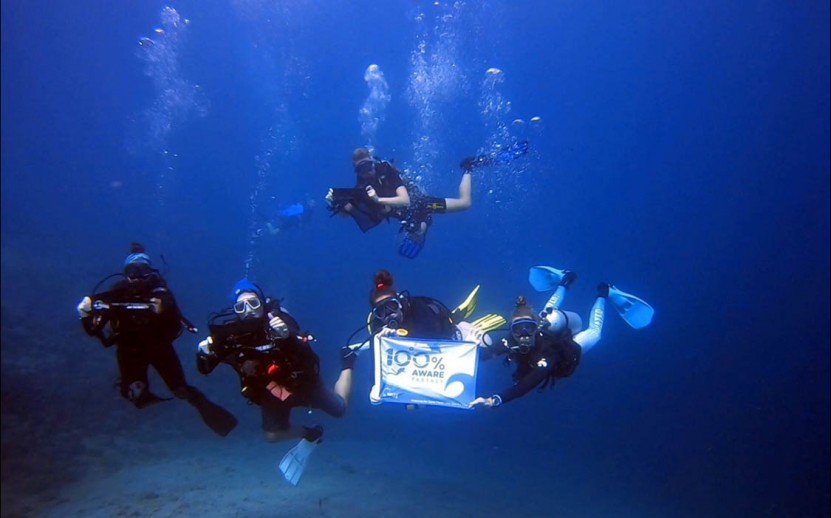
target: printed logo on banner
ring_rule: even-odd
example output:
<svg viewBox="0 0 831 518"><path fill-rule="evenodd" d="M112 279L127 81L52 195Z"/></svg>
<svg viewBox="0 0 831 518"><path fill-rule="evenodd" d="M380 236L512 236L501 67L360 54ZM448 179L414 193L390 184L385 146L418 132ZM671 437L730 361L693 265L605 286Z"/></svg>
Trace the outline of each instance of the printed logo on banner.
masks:
<svg viewBox="0 0 831 518"><path fill-rule="evenodd" d="M478 347L476 343L444 340L418 340L395 337L376 337L375 346L376 365L375 382L369 398L374 403L389 402L447 406L467 409L470 403L475 397L476 374L478 365Z"/></svg>

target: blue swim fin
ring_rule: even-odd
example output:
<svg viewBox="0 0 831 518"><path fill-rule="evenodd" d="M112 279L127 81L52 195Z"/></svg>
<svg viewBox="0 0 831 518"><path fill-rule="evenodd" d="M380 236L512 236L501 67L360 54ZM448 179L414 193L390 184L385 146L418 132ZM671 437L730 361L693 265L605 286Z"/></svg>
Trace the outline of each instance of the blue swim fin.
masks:
<svg viewBox="0 0 831 518"><path fill-rule="evenodd" d="M522 141L516 142L501 151L475 156L467 157L461 161L460 166L465 172L470 172L477 167L486 166L494 164L506 164L527 154L529 147L529 143L526 139Z"/></svg>
<svg viewBox="0 0 831 518"><path fill-rule="evenodd" d="M497 163L507 163L528 153L529 144L527 140L513 143L511 146L497 154L495 159Z"/></svg>
<svg viewBox="0 0 831 518"><path fill-rule="evenodd" d="M304 206L300 203L295 203L281 209L277 212L278 217L284 218L288 218L302 215L304 211Z"/></svg>
<svg viewBox="0 0 831 518"><path fill-rule="evenodd" d="M281 472L289 483L296 486L299 482L308 461L309 457L317 447L318 442L312 442L306 439L301 439L299 443L285 454L280 463L279 467Z"/></svg>
<svg viewBox="0 0 831 518"><path fill-rule="evenodd" d="M561 270L548 266L534 266L529 269L529 281L533 288L538 291L549 291L557 288L560 284L566 274L566 270Z"/></svg>
<svg viewBox="0 0 831 518"><path fill-rule="evenodd" d="M398 250L398 253L402 256L408 258L414 258L419 254L423 247L425 240L425 236L419 236L410 233L406 233Z"/></svg>
<svg viewBox="0 0 831 518"><path fill-rule="evenodd" d="M608 300L614 307L623 319L634 329L640 329L650 324L654 315L654 309L647 303L641 299L633 295L624 292L610 285L609 290Z"/></svg>

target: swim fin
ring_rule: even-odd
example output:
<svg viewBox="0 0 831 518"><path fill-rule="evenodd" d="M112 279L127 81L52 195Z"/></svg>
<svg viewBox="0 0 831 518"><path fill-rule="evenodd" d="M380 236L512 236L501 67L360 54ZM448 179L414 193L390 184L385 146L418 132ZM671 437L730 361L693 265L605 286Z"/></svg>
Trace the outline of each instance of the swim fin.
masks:
<svg viewBox="0 0 831 518"><path fill-rule="evenodd" d="M452 311L452 320L454 324L456 324L470 317L474 311L477 303L478 293L481 285L477 285L470 293L464 301Z"/></svg>
<svg viewBox="0 0 831 518"><path fill-rule="evenodd" d="M534 289L541 292L555 289L559 286L567 271L558 269L548 266L534 266L529 269L529 281Z"/></svg>
<svg viewBox="0 0 831 518"><path fill-rule="evenodd" d="M398 252L401 256L412 259L418 255L424 246L425 239L424 235L419 236L412 233L406 233L398 250Z"/></svg>
<svg viewBox="0 0 831 518"><path fill-rule="evenodd" d="M237 426L238 422L234 415L219 405L211 401L199 391L195 391L194 395L187 401L197 409L204 423L213 431L220 436L225 437Z"/></svg>
<svg viewBox="0 0 831 518"><path fill-rule="evenodd" d="M640 329L650 324L654 314L654 309L647 303L641 299L633 295L624 292L610 285L609 290L608 301L612 304L623 319L634 329Z"/></svg>
<svg viewBox="0 0 831 518"><path fill-rule="evenodd" d="M303 473L311 453L316 449L318 442L312 442L304 438L295 446L286 453L279 464L279 469L289 483L296 486Z"/></svg>
<svg viewBox="0 0 831 518"><path fill-rule="evenodd" d="M143 409L158 403L168 401L172 398L163 398L159 397L152 393L148 393L148 395L140 401L134 403L135 407L139 409Z"/></svg>
<svg viewBox="0 0 831 518"><path fill-rule="evenodd" d="M523 140L515 143L510 146L496 155L495 159L497 163L507 163L528 153L529 144L527 140Z"/></svg>
<svg viewBox="0 0 831 518"><path fill-rule="evenodd" d="M470 323L474 326L486 332L492 331L503 327L507 322L505 318L497 314L488 314Z"/></svg>
<svg viewBox="0 0 831 518"><path fill-rule="evenodd" d="M521 157L528 153L529 143L526 139L522 141L516 142L503 150L498 152L487 154L467 157L461 161L460 166L464 172L471 172L477 167L492 165L493 163L504 164L508 163L513 160Z"/></svg>

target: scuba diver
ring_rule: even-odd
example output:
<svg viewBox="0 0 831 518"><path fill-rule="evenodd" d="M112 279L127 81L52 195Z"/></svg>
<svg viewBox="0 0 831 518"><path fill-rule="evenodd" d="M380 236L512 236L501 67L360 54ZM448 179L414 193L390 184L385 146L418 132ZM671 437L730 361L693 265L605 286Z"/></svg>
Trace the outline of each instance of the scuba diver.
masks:
<svg viewBox="0 0 831 518"><path fill-rule="evenodd" d="M225 409L209 400L196 388L187 384L181 363L172 343L180 336L183 328L194 334L197 330L182 314L166 282L159 271L153 268L150 258L141 244L132 242L129 254L125 260L123 274L114 274L104 279L92 290L93 294L83 298L77 308L81 323L86 333L99 339L104 347L116 346L116 354L120 377L120 394L140 409L168 399L162 398L149 391L148 369L151 365L159 374L176 398L185 400L197 409L206 425L219 435L226 436L237 424L236 418ZM101 284L112 277L122 277L104 293L95 291Z"/></svg>
<svg viewBox="0 0 831 518"><path fill-rule="evenodd" d="M333 215L338 214L351 216L361 230L365 232L390 218L399 219L402 238L397 253L407 258L415 258L424 247L427 231L432 224L432 214L458 212L469 209L472 203L471 192L472 172L477 167L507 162L525 155L528 150L528 141L520 141L498 153L468 157L461 161L462 175L458 190L458 198L433 197L426 194L413 182L403 177L401 173L391 162L375 158L367 148L358 148L353 152L352 161L358 181L354 188L330 188L326 196L326 200Z"/></svg>
<svg viewBox="0 0 831 518"><path fill-rule="evenodd" d="M553 386L555 380L571 376L579 365L582 354L596 345L601 337L607 299L628 324L636 330L651 323L654 311L646 302L605 282L598 285L597 297L591 310L589 326L581 331L582 323L579 314L559 309L567 290L577 278L576 272L545 266L537 266L530 269L529 280L537 291L555 290L540 313L536 315L524 296L517 297L507 337L497 344L492 344L480 351L480 360L485 361L497 356L506 355L505 365L513 363L517 365L513 377L513 385L489 397L478 397L470 403L470 407L496 407L525 395L535 388L541 391L547 386Z"/></svg>
<svg viewBox="0 0 831 518"><path fill-rule="evenodd" d="M221 363L226 363L239 375L242 395L252 403L261 407L262 426L267 443L302 437L312 442L320 441L323 431L322 427L294 427L290 422L290 409L303 406L320 409L334 417L342 417L346 410L346 398L326 388L319 374L319 358L310 345L314 340L313 336L300 330L299 324L278 300L265 296L260 287L243 278L232 289L231 306L211 315L209 323L210 336L199 343L196 356L197 370L207 376Z"/></svg>
<svg viewBox="0 0 831 518"><path fill-rule="evenodd" d="M397 217L396 209L407 208L410 203L410 195L399 171L389 161L379 160L373 157L368 149L362 147L355 150L352 155L352 163L357 178L355 188L330 188L325 198L332 214L350 215L363 233L391 217Z"/></svg>
<svg viewBox="0 0 831 518"><path fill-rule="evenodd" d="M293 228L297 228L308 222L311 218L316 204L315 200L304 200L306 201L293 203L279 208L272 219L264 218L266 227L271 235L276 235L289 229Z"/></svg>
<svg viewBox="0 0 831 518"><path fill-rule="evenodd" d="M452 312L441 302L434 298L425 296L411 296L407 291L400 293L394 288L392 275L386 269L376 273L374 287L370 293L369 301L371 309L371 317L369 323L370 331L374 334L384 335L391 334L429 339L446 339L457 340L461 339L461 333L455 325Z"/></svg>
<svg viewBox="0 0 831 518"><path fill-rule="evenodd" d="M416 338L472 341L484 346L492 343L487 333L505 324L505 319L495 314L489 314L472 322L465 321L475 310L479 287L478 285L459 306L452 311L443 303L434 298L425 296L411 296L408 291L398 292L394 286L394 279L389 271L381 270L374 275L374 286L369 295L369 303L371 310L368 316L366 326L370 334L369 339L361 343L346 345L341 348L342 370L353 370L359 349L372 344L372 338L376 335L384 336L391 335Z"/></svg>

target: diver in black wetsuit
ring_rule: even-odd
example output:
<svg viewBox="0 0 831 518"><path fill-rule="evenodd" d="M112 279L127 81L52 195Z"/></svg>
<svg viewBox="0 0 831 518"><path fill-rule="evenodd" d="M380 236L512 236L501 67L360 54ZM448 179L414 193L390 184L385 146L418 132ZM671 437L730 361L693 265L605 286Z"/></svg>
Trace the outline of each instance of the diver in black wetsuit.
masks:
<svg viewBox="0 0 831 518"><path fill-rule="evenodd" d="M334 417L342 417L346 411L346 401L350 387L339 379L334 392L324 385L319 373L319 358L309 345L314 338L307 333L302 333L297 322L277 300L265 296L260 287L243 278L232 289L232 306L212 316L209 326L211 335L199 344L196 357L198 370L203 374L210 374L220 362L232 367L240 377L241 393L252 403L261 407L262 427L266 441L273 442L302 437L313 443L321 440L324 428L293 426L290 422L290 411L296 407L318 408Z"/></svg>
<svg viewBox="0 0 831 518"><path fill-rule="evenodd" d="M369 299L371 310L368 320L370 335L394 335L413 338L461 340L469 337L457 325L458 318L441 302L431 297L411 295L405 291L400 293L394 288L392 275L386 269L375 273L373 288L370 292ZM351 372L354 368L359 349L349 345L341 347L341 362L342 372ZM472 327L468 333L475 333ZM367 341L371 344L371 339Z"/></svg>
<svg viewBox="0 0 831 518"><path fill-rule="evenodd" d="M352 161L357 178L356 186L352 188L331 188L325 197L331 213L351 216L363 233L390 218L398 219L401 224L399 231L402 237L397 253L408 258L415 258L424 247L427 232L432 223L432 214L457 212L469 209L472 203L471 191L472 172L475 168L509 162L528 153L528 141L521 141L513 144L496 153L467 157L460 164L462 175L459 185L457 198L434 197L422 192L414 182L407 180L390 162L374 158L367 148L358 148L353 152Z"/></svg>
<svg viewBox="0 0 831 518"><path fill-rule="evenodd" d="M331 213L351 216L363 233L390 217L396 217L395 209L408 207L410 203L410 196L399 171L389 162L372 157L367 148L357 148L352 154L352 162L356 176L356 185L352 188L331 188L326 197Z"/></svg>
<svg viewBox="0 0 831 518"><path fill-rule="evenodd" d="M370 329L373 334L393 334L428 339L461 339L461 334L454 323L452 313L446 305L434 298L425 296L413 296L405 291L400 293L395 290L391 274L383 269L375 275L375 286L370 294L371 317L370 322Z"/></svg>
<svg viewBox="0 0 831 518"><path fill-rule="evenodd" d="M635 296L622 292L609 283L603 282L598 285L596 298L590 312L589 325L583 330L581 317L573 312L559 309L569 287L578 278L575 272L542 266L531 268L529 279L538 291L555 289L555 293L550 297L541 313L537 316L523 296L518 296L510 323L510 333L500 342L496 342L480 350L480 360L487 360L496 356L507 355L506 364L516 364L516 369L513 375L513 385L489 397L479 397L470 403L471 407L495 407L521 397L538 387L540 391L557 380L571 376L579 365L583 353L594 347L601 339L607 299L631 328L639 329L650 323L654 312L650 306Z"/></svg>
<svg viewBox="0 0 831 518"><path fill-rule="evenodd" d="M115 345L120 378L120 394L140 409L164 400L149 391L148 368L153 366L176 398L185 400L197 409L206 424L217 434L225 436L238 424L233 415L223 408L210 401L196 388L187 384L181 363L173 346L173 341L180 336L183 328L195 333L196 329L182 314L172 293L158 270L152 268L150 259L141 243L133 243L125 261L123 277L108 290L84 297L77 308L82 325L87 334L97 337L106 348Z"/></svg>
<svg viewBox="0 0 831 518"><path fill-rule="evenodd" d="M513 375L514 384L488 398L478 397L470 406L484 406L495 407L523 396L538 386L544 387L553 382L555 378L565 378L573 374L580 362L582 351L581 345L574 341L571 332L555 334L540 329L539 321L524 297L519 296L511 320L511 331L504 340L480 351L480 360L487 360L498 355L507 355L506 362L516 364L516 369Z"/></svg>
<svg viewBox="0 0 831 518"><path fill-rule="evenodd" d="M432 214L463 211L471 207L471 169L464 170L459 187L459 198L442 198L429 196L421 192L417 185L404 179L398 169L388 161L380 160L372 156L367 148L359 148L354 151L352 160L357 178L356 186L352 188L331 188L327 194L326 199L333 214L350 215L364 233L389 218L398 219L401 223L402 242L399 248L399 254L413 259L423 248L427 231L432 222Z"/></svg>

